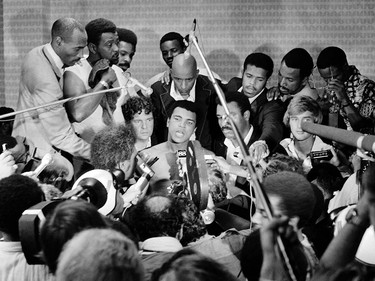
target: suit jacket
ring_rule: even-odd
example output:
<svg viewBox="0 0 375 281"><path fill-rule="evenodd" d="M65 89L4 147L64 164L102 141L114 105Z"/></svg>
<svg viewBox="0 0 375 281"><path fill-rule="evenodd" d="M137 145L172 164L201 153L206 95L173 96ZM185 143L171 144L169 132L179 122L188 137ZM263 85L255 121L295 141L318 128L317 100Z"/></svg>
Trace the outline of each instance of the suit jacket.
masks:
<svg viewBox="0 0 375 281"><path fill-rule="evenodd" d="M216 114L216 105L215 101L216 95L214 88L212 84L206 76L198 75L196 82L195 105L196 103L198 109L197 120L196 139L200 141L201 145L205 148L211 150L212 148L212 140L218 133L219 129ZM171 83L168 85L162 83L158 81L151 86L153 90L151 97L155 110L154 118L155 122L154 133L156 139L158 143L166 141L168 136L168 131L166 125L168 117L168 113L175 101L170 95Z"/></svg>
<svg viewBox="0 0 375 281"><path fill-rule="evenodd" d="M261 132L260 140L265 140L268 146L271 154L276 147L283 138L284 130L283 117L286 109L284 104L280 101L267 101L267 93L268 89L265 89L251 104L251 108L250 121L253 126L258 128ZM237 77L233 77L227 85L227 91L238 91L242 86L242 79Z"/></svg>
<svg viewBox="0 0 375 281"><path fill-rule="evenodd" d="M37 156L41 157L45 154L52 151L54 147L76 156L82 157L86 159L90 159L90 145L76 135L69 120L63 104L47 107L23 114L17 115L15 119L13 135L25 137L28 143L37 147ZM25 109L53 102L63 98L62 85L61 87L62 72L53 57L51 52L51 48L48 44L35 48L28 53L25 58L22 66L17 110Z"/></svg>

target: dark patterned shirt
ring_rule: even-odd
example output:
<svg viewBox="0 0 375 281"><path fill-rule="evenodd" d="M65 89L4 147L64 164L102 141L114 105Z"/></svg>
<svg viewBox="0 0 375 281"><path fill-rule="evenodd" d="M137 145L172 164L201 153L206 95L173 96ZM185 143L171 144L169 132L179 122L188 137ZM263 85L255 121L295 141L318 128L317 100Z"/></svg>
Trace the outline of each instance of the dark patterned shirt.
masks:
<svg viewBox="0 0 375 281"><path fill-rule="evenodd" d="M346 94L350 101L357 110L362 117L367 118L372 120L372 124L371 128L360 128L365 133L372 133L374 129L375 119L375 82L364 76L360 74L357 68L352 64L349 68L350 77L344 83ZM331 103L330 112L337 112L339 109L340 114L343 118L348 130L353 130L343 106L336 100Z"/></svg>

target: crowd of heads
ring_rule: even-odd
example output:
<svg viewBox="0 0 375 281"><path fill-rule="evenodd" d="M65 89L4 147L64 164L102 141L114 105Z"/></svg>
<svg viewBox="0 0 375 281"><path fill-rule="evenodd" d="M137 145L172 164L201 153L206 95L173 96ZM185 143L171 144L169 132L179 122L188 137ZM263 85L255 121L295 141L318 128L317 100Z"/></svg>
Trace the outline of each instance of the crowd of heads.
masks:
<svg viewBox="0 0 375 281"><path fill-rule="evenodd" d="M151 159L143 159L136 149L145 143L150 144L154 135L154 126L160 113L155 105L154 99L143 95L128 97L121 108L124 124L107 126L96 134L91 144L90 168L101 170L110 175L109 184L100 183L106 201L110 197L108 187L113 188L121 207L121 211L104 216L95 204L101 192L80 185L63 194L62 190L55 191L40 185L33 179L24 175L13 175L0 179L0 231L5 241L20 241L19 219L24 215L36 213L28 209L43 201L56 201L55 205L46 216L39 214L38 234L43 261L57 280L127 280L142 281L148 273L147 256L168 252L165 256L159 255L160 266L147 278L154 281L181 280L235 280L244 273L249 280L262 278L262 265L277 256L273 266L283 279L288 274L282 267L279 252L275 250L277 234L283 236L292 226L297 238L286 242L301 270L296 270L298 280L305 280L311 265L306 253L312 246L303 244L309 230L325 219L330 229L334 227L328 215L328 204L342 188L346 179L342 167L329 159L325 162L315 163L306 171L305 160L311 156L312 148L317 136L303 130L303 122L322 124L325 112L322 108L322 101L307 95L298 95L305 88L310 88L309 80L314 68L313 58L304 48L294 48L282 58L278 72L278 83L274 88L281 96L290 96L286 103L278 103L284 110L284 116L278 120L285 130L284 139L270 154L259 161L244 155L239 163L227 162L210 152L202 149L211 162L202 182L202 163L198 163L193 175L183 173L183 169L194 164L192 159L173 163L176 167L163 167L163 169L180 169L181 189L178 193L171 192L172 184L165 193L148 191L148 182L140 181L151 176L140 173ZM134 31L117 27L112 21L101 18L90 21L85 27L74 19L64 18L56 21L52 26L51 45L66 67L75 65L83 56L83 50L87 45L90 58L107 59L110 65L117 65L124 71L128 70L135 54L138 38ZM169 68L167 72L175 91L183 98L175 101L167 107L166 125L168 136L165 143L168 147L187 147L188 141L194 139L202 114L201 105L191 99L190 91L198 87L197 79L200 75L196 59L185 51L188 43L179 33L169 32L160 39L160 49L163 59ZM211 99L214 106L209 108L215 115L220 134L211 136L215 141L230 142L238 147L236 129L243 138L259 128L253 124L253 100L267 91L267 83L274 71L274 63L270 56L262 53L251 53L244 61L240 90L227 90L223 84L225 105L218 97ZM336 79L342 82L348 77L349 67L345 52L337 47L328 47L321 52L317 60L318 72L327 82ZM375 224L374 165L369 165L359 178L362 197L367 207L366 227ZM17 163L22 161L26 147L11 136L13 123L11 119L0 119L0 138L6 149L0 148L4 156L10 150ZM231 252L231 258L235 259L240 270L235 277L230 266L224 266L218 261L227 247ZM294 153L276 153L286 139ZM306 143L311 144L309 153L302 158L299 149ZM285 217L289 218L271 231L270 224ZM239 174L247 173L247 178L236 176L234 180L229 176L239 169ZM247 210L244 218L233 210L237 208ZM153 251L142 247L146 241L150 244L155 243ZM121 181L113 174L120 169L124 175ZM0 114L13 113L12 109L0 108ZM245 189L236 184L243 179L247 185ZM244 162L251 158L255 170ZM213 224L206 219L207 213L213 216ZM267 236L273 245L264 245ZM261 144L269 150L265 140L260 139ZM339 153L332 145L328 147L335 153ZM200 186L196 183L204 182L207 186ZM202 241L210 241L200 248ZM232 156L239 158L237 150ZM331 159L339 159L334 153ZM221 242L220 247L211 246Z"/></svg>

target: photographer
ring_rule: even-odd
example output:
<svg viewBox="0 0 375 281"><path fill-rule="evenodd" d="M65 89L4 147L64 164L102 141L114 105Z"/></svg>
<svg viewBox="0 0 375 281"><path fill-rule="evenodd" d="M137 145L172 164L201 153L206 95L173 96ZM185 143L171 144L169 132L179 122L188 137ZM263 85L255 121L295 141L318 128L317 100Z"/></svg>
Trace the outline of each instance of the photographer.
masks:
<svg viewBox="0 0 375 281"><path fill-rule="evenodd" d="M27 177L19 175L13 175L0 180L0 234L4 237L0 242L0 280L33 280L38 281L51 280L52 276L48 272L48 268L43 265L29 265L26 261L24 254L21 247L18 223L19 219L24 211L38 203L44 201L44 195L42 190L35 181Z"/></svg>

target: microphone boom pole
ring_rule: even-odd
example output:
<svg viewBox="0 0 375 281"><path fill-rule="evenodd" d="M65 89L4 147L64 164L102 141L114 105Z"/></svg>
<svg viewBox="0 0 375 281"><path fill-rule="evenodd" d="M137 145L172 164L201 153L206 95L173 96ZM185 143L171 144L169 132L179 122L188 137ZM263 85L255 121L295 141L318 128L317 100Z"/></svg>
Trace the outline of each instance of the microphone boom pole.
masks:
<svg viewBox="0 0 375 281"><path fill-rule="evenodd" d="M11 117L15 116L16 115L25 113L39 109L52 106L63 104L70 101L77 100L83 98L92 96L109 92L112 92L117 91L125 87L115 87L117 88L113 88L94 92L84 94L80 96L72 97L60 100L30 108L9 113L1 115L0 114L0 119Z"/></svg>
<svg viewBox="0 0 375 281"><path fill-rule="evenodd" d="M251 158L244 142L230 114L225 98L224 94L222 90L215 79L209 66L201 50L193 31L190 31L189 37L195 46L205 66L211 81L217 94L221 104L222 105L230 123L236 138L239 143L241 151L244 156L244 160L249 170L256 195L257 195L257 200L261 201L268 218L273 218L273 212L268 198L263 188L260 183L254 168L251 162ZM282 257L290 278L293 280L297 280L292 267L284 245L282 239L278 234L277 239L277 243Z"/></svg>
<svg viewBox="0 0 375 281"><path fill-rule="evenodd" d="M328 139L361 149L375 153L375 136L370 135L366 135L356 132L324 125L308 122L303 122L300 127L305 131L311 134L317 135Z"/></svg>

